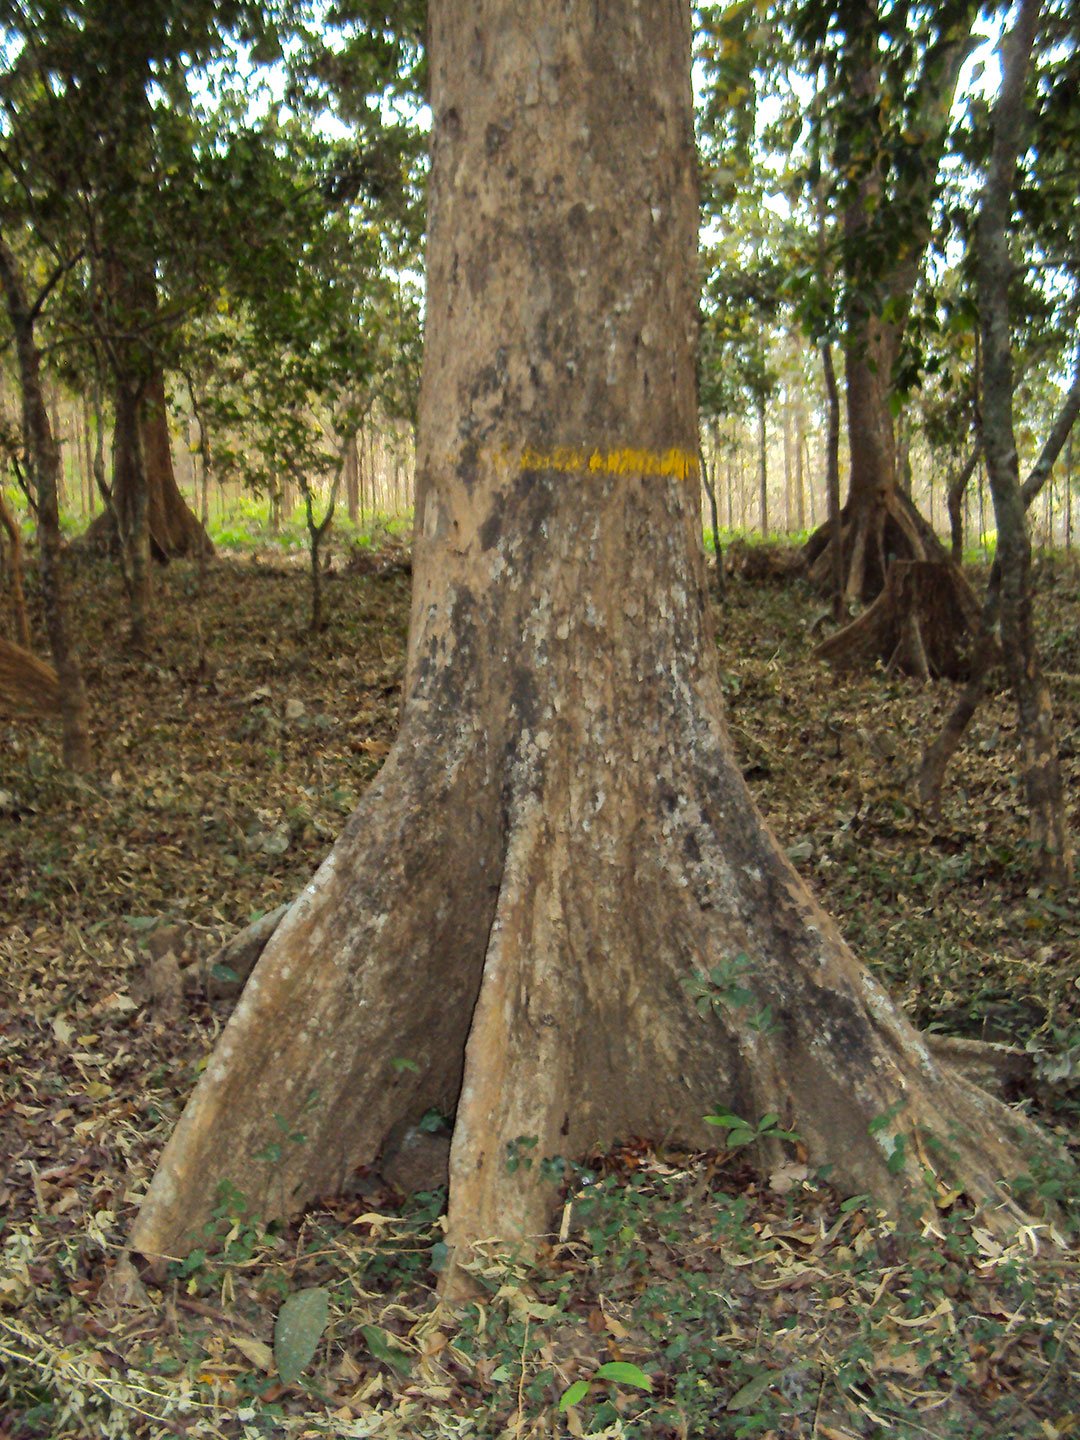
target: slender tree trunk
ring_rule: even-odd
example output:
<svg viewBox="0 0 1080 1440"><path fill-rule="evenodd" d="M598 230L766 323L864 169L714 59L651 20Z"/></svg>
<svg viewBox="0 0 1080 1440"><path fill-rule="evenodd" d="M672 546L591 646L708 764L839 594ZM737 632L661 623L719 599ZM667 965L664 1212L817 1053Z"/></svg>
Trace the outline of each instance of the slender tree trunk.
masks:
<svg viewBox="0 0 1080 1440"><path fill-rule="evenodd" d="M93 474L93 446L91 432L91 407L84 395L81 408L82 419L84 499L84 514L88 522L93 517L95 490Z"/></svg>
<svg viewBox="0 0 1080 1440"><path fill-rule="evenodd" d="M34 335L34 318L16 258L4 239L0 236L0 278L15 339L20 381L23 429L33 472L39 543L40 580L46 628L59 685L64 761L71 769L89 770L91 761L87 699L81 668L70 636L57 491L59 456L50 424L41 383L40 358Z"/></svg>
<svg viewBox="0 0 1080 1440"><path fill-rule="evenodd" d="M149 497L145 476L140 417L141 396L138 389L118 382L115 393L112 505L123 561L123 570L128 594L131 644L139 649L147 642L152 599L152 545Z"/></svg>
<svg viewBox="0 0 1080 1440"><path fill-rule="evenodd" d="M359 495L359 462L357 446L357 438L355 434L349 439L345 464L347 513L349 518L354 524L358 523L360 514Z"/></svg>
<svg viewBox="0 0 1080 1440"><path fill-rule="evenodd" d="M991 669L1000 654L996 639L1000 611L1001 559L997 557L991 570L978 633L970 666L969 677L940 733L924 753L919 774L918 788L921 801L932 811L937 809L947 769L983 697ZM1025 510L1029 509L1047 482L1059 455L1072 441L1075 424L1080 413L1080 364L1078 360L1071 384L1035 464L1024 483L1021 494Z"/></svg>
<svg viewBox="0 0 1080 1440"><path fill-rule="evenodd" d="M968 485L978 463L981 451L981 442L976 441L965 460L949 484L947 494L947 505L950 523L951 555L953 562L959 565L963 558L964 529L963 522L963 504Z"/></svg>
<svg viewBox="0 0 1080 1440"><path fill-rule="evenodd" d="M734 529L735 458L734 444L728 450L726 465L726 499L727 527L730 536Z"/></svg>
<svg viewBox="0 0 1080 1440"><path fill-rule="evenodd" d="M694 389L697 230L688 7L677 0L568 1L553 13L546 0L433 0L429 13L433 139L413 599L402 732L385 766L333 852L269 941L163 1158L132 1237L144 1255L177 1255L199 1241L221 1181L230 1179L262 1218L291 1213L334 1188L434 1106L453 1116L447 1239L455 1260L492 1235L527 1243L546 1231L557 1190L552 1161L631 1134L708 1144L703 1117L721 1103L753 1119L774 1110L799 1130L812 1156L834 1162L837 1182L895 1205L957 1184L990 1203L988 1223L1003 1223L998 1176L1016 1173L1032 1133L1024 1122L944 1068L848 951L755 811L727 740L703 571ZM737 996L709 976L744 955ZM524 1140L541 1166L507 1165Z"/></svg>
<svg viewBox="0 0 1080 1440"><path fill-rule="evenodd" d="M994 139L989 172L977 221L977 276L982 346L982 428L985 457L997 525L997 559L1001 574L1000 620L1004 657L1017 705L1025 786L1033 841L1045 875L1060 884L1071 876L1071 854L1049 690L1039 662L1032 610L1031 551L1013 427L1013 369L1008 297L1012 268L1007 231L1017 159L1024 127L1024 89L1040 11L1040 0L1022 0L1014 27L1004 42L1002 87L993 112Z"/></svg>
<svg viewBox="0 0 1080 1440"><path fill-rule="evenodd" d="M847 607L844 577L839 465L840 419L839 395L832 355L832 346L827 341L820 346L827 403L826 467L828 518L831 539L832 589L834 616L838 622L845 618Z"/></svg>
<svg viewBox="0 0 1080 1440"><path fill-rule="evenodd" d="M795 485L797 508L797 526L801 535L806 530L806 498L805 494L806 476L804 466L805 428L805 416L801 394L796 406L794 448L795 472Z"/></svg>
<svg viewBox="0 0 1080 1440"><path fill-rule="evenodd" d="M20 647L29 650L31 642L25 601L23 547L20 527L5 500L0 489L0 523L7 534L10 552L10 586L16 639Z"/></svg>
<svg viewBox="0 0 1080 1440"><path fill-rule="evenodd" d="M719 540L719 525L718 502L715 481L716 452L713 446L713 462L711 470L707 462L704 447L699 437L698 455L702 482L709 507L715 565L716 589L718 595L723 593L724 579L723 556Z"/></svg>
<svg viewBox="0 0 1080 1440"><path fill-rule="evenodd" d="M759 508L760 526L762 537L767 540L769 535L767 442L766 417L766 408L764 396L759 396L757 407L757 447L759 494Z"/></svg>
<svg viewBox="0 0 1080 1440"><path fill-rule="evenodd" d="M62 509L66 504L66 482L58 388L53 383L49 388L49 407L50 425L54 438L57 454L57 493L58 507Z"/></svg>

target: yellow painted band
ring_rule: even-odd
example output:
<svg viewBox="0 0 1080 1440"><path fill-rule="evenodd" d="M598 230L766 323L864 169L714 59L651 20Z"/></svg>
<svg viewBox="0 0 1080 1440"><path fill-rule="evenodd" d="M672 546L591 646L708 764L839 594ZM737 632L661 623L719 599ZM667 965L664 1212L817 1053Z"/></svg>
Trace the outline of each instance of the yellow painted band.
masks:
<svg viewBox="0 0 1080 1440"><path fill-rule="evenodd" d="M586 471L618 475L671 476L683 479L699 476L698 457L690 451L674 448L662 452L639 448L589 449L584 447L558 446L546 452L527 447L521 451L517 464L520 470L552 470L566 472Z"/></svg>

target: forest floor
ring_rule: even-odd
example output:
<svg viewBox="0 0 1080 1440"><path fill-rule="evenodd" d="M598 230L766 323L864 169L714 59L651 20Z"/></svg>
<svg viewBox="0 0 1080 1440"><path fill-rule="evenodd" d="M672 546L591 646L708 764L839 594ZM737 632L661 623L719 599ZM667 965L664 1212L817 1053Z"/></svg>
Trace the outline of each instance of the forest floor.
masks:
<svg viewBox="0 0 1080 1440"><path fill-rule="evenodd" d="M227 1193L207 1244L157 1283L120 1262L125 1237L157 1156L230 1009L209 978L192 993L161 984L157 956L206 959L248 920L292 897L311 874L386 754L396 729L410 585L396 553L329 579L330 629L309 638L305 571L266 556L219 558L204 574L178 563L158 574L157 636L148 654L125 650L118 576L101 562L79 561L76 609L91 698L97 774L77 780L59 768L57 736L0 721L0 1311L0 1440L94 1440L98 1437L516 1437L590 1434L633 1437L1080 1436L1080 1264L1038 1224L1004 1245L952 1196L933 1219L886 1220L866 1196L842 1197L799 1162L758 1174L752 1148L702 1155L659 1153L634 1142L574 1169L557 1242L531 1266L495 1253L476 1271L481 1300L454 1313L435 1302L441 1194L404 1197L374 1174L359 1176L355 1193L270 1234ZM940 818L922 815L912 797L912 767L947 709L952 689L877 673L837 679L811 657L821 603L801 584L731 582L716 622L733 742L759 804L820 898L921 1027L1029 1046L1037 1075L1023 1103L1069 1143L1080 1111L1080 905L1034 881L1016 768L1014 715L1004 693L985 704L953 769ZM1047 560L1040 573L1043 648L1053 681L1074 830L1079 829L1080 601L1075 570ZM1028 1176L1029 1191L1076 1199L1075 1172Z"/></svg>

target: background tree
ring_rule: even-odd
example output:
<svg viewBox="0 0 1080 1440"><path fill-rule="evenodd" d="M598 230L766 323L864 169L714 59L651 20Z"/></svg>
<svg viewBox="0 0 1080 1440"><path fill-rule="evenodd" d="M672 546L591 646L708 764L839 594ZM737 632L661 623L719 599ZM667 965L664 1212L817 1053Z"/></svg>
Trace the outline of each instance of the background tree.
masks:
<svg viewBox="0 0 1080 1440"><path fill-rule="evenodd" d="M81 771L90 767L90 746L86 696L82 673L70 634L58 507L59 455L42 388L40 352L36 336L36 320L51 287L52 276L31 296L18 256L7 239L5 218L0 212L0 284L15 345L22 405L22 432L28 488L38 526L41 583L45 621L56 674L58 703L63 727L63 753L66 764ZM47 681L32 664L32 658L7 653L6 666L24 674L26 689L39 692L49 688Z"/></svg>

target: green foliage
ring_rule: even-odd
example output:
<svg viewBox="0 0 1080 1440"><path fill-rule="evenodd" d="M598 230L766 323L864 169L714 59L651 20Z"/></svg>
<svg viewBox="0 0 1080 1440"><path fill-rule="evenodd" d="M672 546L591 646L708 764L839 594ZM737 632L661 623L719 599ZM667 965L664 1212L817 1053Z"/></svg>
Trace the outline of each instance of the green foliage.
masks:
<svg viewBox="0 0 1080 1440"><path fill-rule="evenodd" d="M780 1128L779 1115L774 1112L765 1113L757 1123L745 1120L730 1111L722 1109L704 1117L705 1123L727 1131L726 1143L728 1150L736 1150L763 1140L774 1139L795 1142L800 1138L795 1132Z"/></svg>
<svg viewBox="0 0 1080 1440"><path fill-rule="evenodd" d="M562 1413L576 1405L586 1398L593 1384L598 1381L605 1381L611 1384L627 1386L650 1393L654 1387L651 1377L635 1364L615 1361L603 1364L594 1371L589 1380L577 1380L565 1390L559 1400L558 1411Z"/></svg>
<svg viewBox="0 0 1080 1440"><path fill-rule="evenodd" d="M767 1033L774 1028L771 1007L767 1005L751 1011L757 1002L754 992L741 983L742 978L752 972L752 962L744 953L713 966L708 973L697 972L681 981L702 1017L726 1008L752 1012L741 1017L741 1021L756 1031Z"/></svg>

